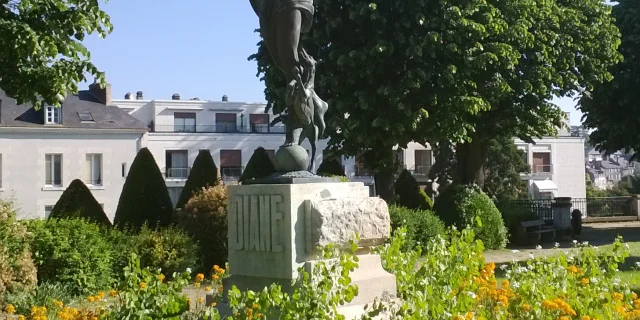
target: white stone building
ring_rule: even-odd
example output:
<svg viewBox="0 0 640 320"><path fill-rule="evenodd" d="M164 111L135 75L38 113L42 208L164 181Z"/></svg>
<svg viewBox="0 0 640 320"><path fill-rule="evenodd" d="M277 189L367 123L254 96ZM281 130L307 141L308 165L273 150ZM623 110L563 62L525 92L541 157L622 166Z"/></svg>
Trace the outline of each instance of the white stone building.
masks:
<svg viewBox="0 0 640 320"><path fill-rule="evenodd" d="M140 148L147 129L145 125L122 110L109 104L110 90L91 85L90 90L80 92L76 95L68 95L61 108L47 107L36 110L30 106L20 105L0 91L0 197L15 201L18 208L20 218L43 218L47 216L67 186L75 179L82 179L112 220L114 215L129 166Z"/></svg>
<svg viewBox="0 0 640 320"><path fill-rule="evenodd" d="M124 99L113 100L113 103L147 125L151 129L145 138L144 145L150 149L165 177L172 199L175 203L188 176L191 167L200 150L209 150L225 181L232 182L238 179L256 147L264 147L272 156L284 140L284 129L283 125L269 126L275 116L265 113L265 103L232 102L225 96L219 101L207 101L196 99L182 100L179 94L174 94L170 100L145 100L142 92L137 92L135 97L128 93ZM415 172L418 178L426 182L426 175L433 161L431 150L413 142L406 150L402 150L396 153L406 168ZM347 175L351 181L363 182L373 190L373 176L359 165L355 158L340 159ZM323 140L317 142L317 150L314 170L322 161L327 142ZM303 146L310 152L311 148L309 142L305 141Z"/></svg>
<svg viewBox="0 0 640 320"><path fill-rule="evenodd" d="M536 144L529 144L517 139L515 142L518 148L525 151L527 162L530 166L530 174L522 174L522 178L529 183L529 196L534 199L547 199L559 197L586 198L586 182L584 164L585 160L584 151L584 138L561 134L556 138L550 137L534 140Z"/></svg>

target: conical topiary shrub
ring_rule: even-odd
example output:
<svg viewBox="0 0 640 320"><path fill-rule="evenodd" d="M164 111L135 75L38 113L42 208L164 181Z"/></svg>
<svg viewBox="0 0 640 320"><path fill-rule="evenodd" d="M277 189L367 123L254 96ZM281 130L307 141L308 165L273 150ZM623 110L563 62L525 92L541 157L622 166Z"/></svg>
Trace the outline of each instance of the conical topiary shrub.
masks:
<svg viewBox="0 0 640 320"><path fill-rule="evenodd" d="M396 203L397 205L411 209L420 209L424 210L431 209L432 205L430 200L426 194L421 190L417 181L409 171L405 169L402 171L395 184Z"/></svg>
<svg viewBox="0 0 640 320"><path fill-rule="evenodd" d="M171 199L163 177L158 167L152 154L147 148L143 148L138 153L132 164L121 193L117 209L114 220L114 225L138 229L147 222L151 226L166 226L171 223L173 210Z"/></svg>
<svg viewBox="0 0 640 320"><path fill-rule="evenodd" d="M346 176L343 168L341 164L334 158L328 158L323 160L323 161L318 168L316 174L320 176Z"/></svg>
<svg viewBox="0 0 640 320"><path fill-rule="evenodd" d="M247 164L240 178L240 183L244 183L251 179L255 179L264 178L272 175L275 171L274 165L271 159L266 151L263 147L258 147L254 152Z"/></svg>
<svg viewBox="0 0 640 320"><path fill-rule="evenodd" d="M200 151L194 162L193 166L184 187L181 192L179 199L176 205L176 208L183 208L184 206L194 194L207 187L216 185L219 181L218 174L218 170L209 150L200 150Z"/></svg>
<svg viewBox="0 0 640 320"><path fill-rule="evenodd" d="M59 219L74 218L82 218L100 224L107 225L111 225L111 223L101 206L94 197L86 185L80 179L75 179L70 184L58 200L51 212L49 218Z"/></svg>

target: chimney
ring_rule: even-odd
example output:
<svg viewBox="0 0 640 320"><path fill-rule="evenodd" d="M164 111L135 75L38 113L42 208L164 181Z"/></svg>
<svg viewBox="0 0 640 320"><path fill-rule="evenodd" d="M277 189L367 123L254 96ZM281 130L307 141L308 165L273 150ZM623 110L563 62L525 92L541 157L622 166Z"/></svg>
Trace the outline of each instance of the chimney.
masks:
<svg viewBox="0 0 640 320"><path fill-rule="evenodd" d="M224 102L228 102L228 96L227 95L223 95L222 100Z"/></svg>
<svg viewBox="0 0 640 320"><path fill-rule="evenodd" d="M129 92L127 93L126 93L124 98L127 100L131 100L131 95L133 95Z"/></svg>
<svg viewBox="0 0 640 320"><path fill-rule="evenodd" d="M200 101L200 98L196 97L189 100L196 101Z"/></svg>
<svg viewBox="0 0 640 320"><path fill-rule="evenodd" d="M102 103L106 105L110 105L111 103L112 98L111 91L111 84L107 83L103 89L99 83L95 82L89 86L89 89L90 93Z"/></svg>
<svg viewBox="0 0 640 320"><path fill-rule="evenodd" d="M136 100L143 100L143 91L138 91L136 95Z"/></svg>
<svg viewBox="0 0 640 320"><path fill-rule="evenodd" d="M178 93L174 93L172 96L172 100L180 100L180 94Z"/></svg>

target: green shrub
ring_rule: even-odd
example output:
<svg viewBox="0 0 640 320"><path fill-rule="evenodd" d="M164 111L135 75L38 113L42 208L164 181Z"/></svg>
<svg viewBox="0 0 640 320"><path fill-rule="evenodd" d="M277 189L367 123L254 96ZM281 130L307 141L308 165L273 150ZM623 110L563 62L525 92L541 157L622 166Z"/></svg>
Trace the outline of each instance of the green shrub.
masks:
<svg viewBox="0 0 640 320"><path fill-rule="evenodd" d="M203 189L194 195L181 211L177 212L176 216L178 224L190 235L198 241L200 250L199 254L201 265L204 271L209 271L213 265L224 266L227 261L227 256L228 252L227 245L228 240L227 235L227 203L228 203L226 186L221 185Z"/></svg>
<svg viewBox="0 0 640 320"><path fill-rule="evenodd" d="M411 209L415 209L430 210L432 207L432 203L428 196L421 190L417 181L409 171L405 169L401 173L395 183L396 204Z"/></svg>
<svg viewBox="0 0 640 320"><path fill-rule="evenodd" d="M318 168L316 174L320 176L345 176L345 173L343 167L337 159L333 158L328 158L323 160L323 161Z"/></svg>
<svg viewBox="0 0 640 320"><path fill-rule="evenodd" d="M239 180L242 184L252 179L256 179L263 178L267 177L271 175L275 172L275 168L273 163L271 159L266 151L263 147L259 147L255 149L253 154L249 160Z"/></svg>
<svg viewBox="0 0 640 320"><path fill-rule="evenodd" d="M504 225L500 212L490 198L477 186L454 184L444 189L440 195L436 200L434 210L437 214L447 226L455 225L459 228L472 227L478 239L483 241L486 248L493 249L503 248L506 244L507 240L507 231Z"/></svg>
<svg viewBox="0 0 640 320"><path fill-rule="evenodd" d="M172 222L173 207L165 181L150 151L146 148L142 148L132 163L130 171L126 179L119 201L114 220L114 225L121 227L126 226L137 230L145 224L153 226L167 226Z"/></svg>
<svg viewBox="0 0 640 320"><path fill-rule="evenodd" d="M436 236L445 232L445 227L442 221L430 211L424 210L414 210L402 207L391 205L389 208L392 229L394 232L402 227L406 228L406 235L403 250L407 251L414 250L417 245L425 246L428 242L428 241Z"/></svg>
<svg viewBox="0 0 640 320"><path fill-rule="evenodd" d="M55 305L55 301L59 301L68 304L78 299L77 293L72 285L60 283L42 283L35 288L35 290L28 292L18 292L6 295L6 304L12 304L16 309L16 314L29 314L32 306L45 306L48 310L55 311L50 315L54 317L57 309L59 308Z"/></svg>
<svg viewBox="0 0 640 320"><path fill-rule="evenodd" d="M54 219L75 218L87 219L93 222L105 225L111 225L111 223L100 204L99 204L85 184L81 180L77 179L72 181L55 205L49 217Z"/></svg>
<svg viewBox="0 0 640 320"><path fill-rule="evenodd" d="M104 237L109 243L112 249L112 254L111 271L115 281L120 281L124 280L123 270L128 264L131 253L137 252L138 249L135 242L135 233L129 230L125 230L118 228L111 228L104 230Z"/></svg>
<svg viewBox="0 0 640 320"><path fill-rule="evenodd" d="M176 227L171 227L155 229L145 226L143 226L139 233L133 236L131 247L136 249L133 251L138 254L143 268L148 267L154 270L161 269L163 273L169 277L175 272L180 272L190 268L197 267L198 253L199 252L197 242L180 228Z"/></svg>
<svg viewBox="0 0 640 320"><path fill-rule="evenodd" d="M31 256L32 255L29 244L29 239L26 228L16 220L16 216L15 209L12 203L0 200L0 306L2 304L5 294L24 292L29 292L34 289L37 280L36 273L36 268Z"/></svg>
<svg viewBox="0 0 640 320"><path fill-rule="evenodd" d="M520 228L520 222L540 219L534 211L523 209L514 208L507 203L502 203L499 207L504 224L508 231L509 240L513 242L516 241L515 237L517 236L518 232L518 228Z"/></svg>
<svg viewBox="0 0 640 320"><path fill-rule="evenodd" d="M218 170L209 150L200 150L200 151L193 164L193 166L188 178L177 202L176 208L183 208L184 206L194 194L203 188L216 185L219 181Z"/></svg>
<svg viewBox="0 0 640 320"><path fill-rule="evenodd" d="M30 221L28 225L29 230L32 234L32 240L33 256L38 269L38 282L43 283L49 282L67 284L73 288L74 292L79 294L92 293L98 290L108 288L112 282L112 248L104 236L99 226L82 219L50 219Z"/></svg>

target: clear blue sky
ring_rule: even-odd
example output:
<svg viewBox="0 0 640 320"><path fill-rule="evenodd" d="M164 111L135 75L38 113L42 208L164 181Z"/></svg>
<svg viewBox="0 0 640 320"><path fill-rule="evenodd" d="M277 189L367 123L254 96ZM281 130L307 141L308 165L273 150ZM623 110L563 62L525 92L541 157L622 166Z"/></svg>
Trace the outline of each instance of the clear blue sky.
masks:
<svg viewBox="0 0 640 320"><path fill-rule="evenodd" d="M261 102L265 100L263 95L264 85L256 76L256 63L247 61L247 57L256 52L259 35L253 32L258 26L258 19L247 0L185 0L181 1L123 0L110 0L103 8L111 17L114 28L113 33L103 40L94 36L84 42L92 53L92 60L101 70L106 72L107 80L112 86L114 98L123 98L125 93L142 90L146 99L170 99L173 93L179 93L182 99L198 98L208 100L220 100L223 95L228 95L231 101ZM566 111L571 111L571 124L579 124L580 116L571 99L556 101Z"/></svg>

